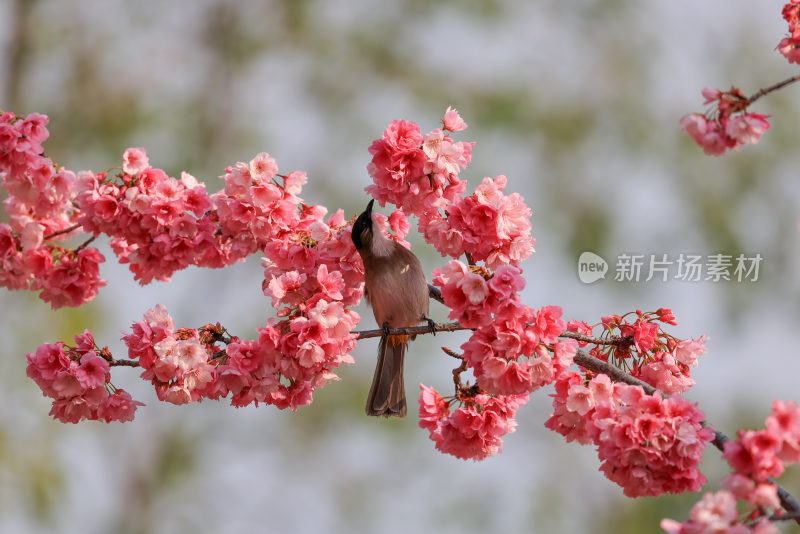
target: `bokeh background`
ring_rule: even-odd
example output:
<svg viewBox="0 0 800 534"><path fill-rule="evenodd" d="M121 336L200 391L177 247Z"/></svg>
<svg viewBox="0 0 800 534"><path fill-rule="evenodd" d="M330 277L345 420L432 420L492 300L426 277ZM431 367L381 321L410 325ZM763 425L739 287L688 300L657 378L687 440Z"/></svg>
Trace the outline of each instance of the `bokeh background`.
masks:
<svg viewBox="0 0 800 534"><path fill-rule="evenodd" d="M787 28L779 16L783 0L725 0L654 2L623 0L436 0L136 1L0 0L0 108L22 114L38 112L51 116L47 155L70 169L104 170L117 165L126 146L146 146L152 163L176 177L184 169L217 191L224 167L267 150L285 172L304 169L310 176L303 198L353 215L366 205L368 146L393 118L415 119L425 131L435 128L447 105L457 108L471 127L456 138L477 143L472 164L462 175L474 187L483 176L508 175L510 191L520 191L532 208L537 254L524 264L528 305L562 305L567 317L595 322L604 314L672 307L679 321L675 335L711 337L689 397L699 402L712 423L729 433L762 425L772 398L799 400L796 332L799 316L797 155L800 89L792 87L763 99L755 110L773 115L773 127L758 144L720 158L706 157L678 127L682 114L702 110L701 87L738 85L747 94L797 73L774 49ZM686 518L697 495L631 500L599 473L595 451L570 443L542 427L550 412L549 391L538 391L518 415L519 430L506 438L503 454L476 464L437 453L413 414L405 420L373 420L362 415L377 343L366 339L354 353L356 364L340 371L342 380L320 390L313 405L288 414L269 407L238 409L214 402L178 407L161 403L133 369L115 369L113 381L146 403L133 423L63 425L48 418L49 403L25 374L24 355L41 343L67 339L88 327L119 356L125 355L119 334L157 302L163 302L181 327L219 321L245 338L272 313L262 293L259 258L220 271L187 269L170 282L139 287L105 246L102 272L109 284L94 302L77 310L52 311L32 293L0 293L0 531L12 533L347 532L657 532L660 517ZM613 261L618 254L762 254L758 282L614 282ZM421 381L448 391L453 364L437 347L458 347L465 337L441 334L416 341L406 367L406 383L412 400ZM587 249L612 261L610 277L589 286L577 280L577 257ZM712 448L703 457L711 491L728 470ZM411 239L428 272L444 261L413 233ZM782 481L800 494L800 477L791 470ZM361 305L362 327L374 327L371 311ZM447 312L437 304L433 316L443 320Z"/></svg>

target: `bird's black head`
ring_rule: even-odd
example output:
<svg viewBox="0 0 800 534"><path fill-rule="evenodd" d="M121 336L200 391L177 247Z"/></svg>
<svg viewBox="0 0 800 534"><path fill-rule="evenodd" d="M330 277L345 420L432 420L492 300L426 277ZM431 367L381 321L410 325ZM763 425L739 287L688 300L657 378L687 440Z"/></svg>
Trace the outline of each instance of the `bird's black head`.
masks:
<svg viewBox="0 0 800 534"><path fill-rule="evenodd" d="M361 250L368 245L372 238L372 210L374 199L372 199L368 204L366 210L360 214L353 225L351 235L354 244L357 250Z"/></svg>

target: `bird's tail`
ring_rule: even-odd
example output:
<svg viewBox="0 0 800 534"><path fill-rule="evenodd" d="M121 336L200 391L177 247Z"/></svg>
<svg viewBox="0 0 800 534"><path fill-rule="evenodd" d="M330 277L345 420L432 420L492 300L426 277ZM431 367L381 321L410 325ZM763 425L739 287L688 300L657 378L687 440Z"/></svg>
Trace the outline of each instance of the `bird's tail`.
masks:
<svg viewBox="0 0 800 534"><path fill-rule="evenodd" d="M409 336L399 335L390 335L381 337L378 355L378 361L369 394L366 407L366 413L371 416L398 417L404 417L407 411L403 377L403 365L405 349Z"/></svg>

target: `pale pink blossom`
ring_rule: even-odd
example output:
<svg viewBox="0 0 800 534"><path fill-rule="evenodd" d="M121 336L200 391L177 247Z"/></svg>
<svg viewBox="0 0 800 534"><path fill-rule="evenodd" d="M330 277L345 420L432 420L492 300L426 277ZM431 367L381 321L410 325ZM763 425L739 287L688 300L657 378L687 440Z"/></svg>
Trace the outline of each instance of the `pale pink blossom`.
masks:
<svg viewBox="0 0 800 534"><path fill-rule="evenodd" d="M252 159L249 164L250 175L257 181L264 182L268 181L274 177L278 170L277 162L266 152L261 152Z"/></svg>
<svg viewBox="0 0 800 534"><path fill-rule="evenodd" d="M306 341L299 346L297 352L297 357L300 365L304 367L310 367L323 361L325 356L325 352L319 345L312 341Z"/></svg>
<svg viewBox="0 0 800 534"><path fill-rule="evenodd" d="M38 248L43 244L43 239L45 228L45 226L37 222L32 221L25 225L20 237L20 242L23 252Z"/></svg>
<svg viewBox="0 0 800 534"><path fill-rule="evenodd" d="M139 147L137 148L130 148L126 149L123 155L123 172L133 175L137 175L146 170L149 166L149 159L144 148Z"/></svg>
<svg viewBox="0 0 800 534"><path fill-rule="evenodd" d="M569 387L567 398L566 406L569 411L575 412L582 416L583 416L595 407L595 401L591 390L582 384L574 384Z"/></svg>
<svg viewBox="0 0 800 534"><path fill-rule="evenodd" d="M472 273L467 273L461 280L458 285L459 285L470 303L474 305L483 302L489 293L489 288L484 278L478 274Z"/></svg>
<svg viewBox="0 0 800 534"><path fill-rule="evenodd" d="M106 376L109 370L109 365L108 361L99 357L93 350L83 355L80 360L80 364L75 371L75 376L78 380L80 384L84 389L88 389L104 385L106 381Z"/></svg>
<svg viewBox="0 0 800 534"><path fill-rule="evenodd" d="M467 128L467 125L460 116L457 110L451 107L448 107L442 120L443 128L452 132L462 131Z"/></svg>
<svg viewBox="0 0 800 534"><path fill-rule="evenodd" d="M508 265L503 265L498 268L488 283L495 297L499 299L504 299L509 298L512 294L520 292L525 286L525 280L521 275L522 271L519 267Z"/></svg>
<svg viewBox="0 0 800 534"><path fill-rule="evenodd" d="M724 491L720 491L715 493L708 493L692 508L691 515L693 521L703 526L710 531L722 529L732 525L738 519L738 513L736 509L736 499L728 492Z"/></svg>
<svg viewBox="0 0 800 534"><path fill-rule="evenodd" d="M783 462L792 463L800 463L800 407L793 401L786 401L775 400L772 405L772 414L766 418L766 427L770 432L781 440L781 448L777 455Z"/></svg>
<svg viewBox="0 0 800 534"><path fill-rule="evenodd" d="M702 147L705 154L719 156L726 152L730 147L727 138L718 123L709 121L705 116L698 114L690 114L683 117L680 121L683 131L690 135L694 139L696 143Z"/></svg>
<svg viewBox="0 0 800 534"><path fill-rule="evenodd" d="M276 278L273 278L264 289L264 294L272 297L272 303L273 307L277 307L282 304L295 304L302 301L302 297L298 292L307 279L305 274L294 271L290 271Z"/></svg>
<svg viewBox="0 0 800 534"><path fill-rule="evenodd" d="M764 132L770 128L770 123L766 120L770 116L756 113L746 113L734 117L726 124L726 134L740 144L753 144L757 143Z"/></svg>
<svg viewBox="0 0 800 534"><path fill-rule="evenodd" d="M710 87L704 87L701 92L702 96L707 100L702 104L707 105L718 100L722 97L722 91L716 88Z"/></svg>
<svg viewBox="0 0 800 534"><path fill-rule="evenodd" d="M316 275L317 281L323 293L332 299L337 300L341 300L343 297L342 292L344 289L344 281L341 272L337 271L329 272L326 263L319 266Z"/></svg>
<svg viewBox="0 0 800 534"><path fill-rule="evenodd" d="M133 420L138 406L143 406L143 403L133 400L129 393L121 389L117 389L114 394L108 396L100 407L97 418L101 418L107 422L116 421L125 422Z"/></svg>
<svg viewBox="0 0 800 534"><path fill-rule="evenodd" d="M683 340L677 343L673 351L674 358L681 363L688 366L697 366L697 359L703 354L707 352L705 345L708 339L705 335L699 338Z"/></svg>
<svg viewBox="0 0 800 534"><path fill-rule="evenodd" d="M165 401L177 405L187 404L192 401L191 394L188 388L180 384L176 383L167 387L165 391L158 397Z"/></svg>
<svg viewBox="0 0 800 534"><path fill-rule="evenodd" d="M779 43L776 48L787 60L788 62L797 64L800 63L800 40L793 37L784 37Z"/></svg>

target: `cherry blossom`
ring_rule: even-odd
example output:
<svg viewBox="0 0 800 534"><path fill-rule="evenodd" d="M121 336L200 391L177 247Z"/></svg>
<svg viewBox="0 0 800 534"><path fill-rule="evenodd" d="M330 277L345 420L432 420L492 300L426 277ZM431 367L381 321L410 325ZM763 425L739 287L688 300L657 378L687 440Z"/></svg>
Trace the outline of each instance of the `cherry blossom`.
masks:
<svg viewBox="0 0 800 534"><path fill-rule="evenodd" d="M107 422L132 420L137 407L144 404L133 400L128 393L109 384L109 361L100 355L105 353L97 350L91 332L87 330L82 334L74 337L77 346L69 346L63 343L45 344L40 345L35 352L27 354L27 375L35 381L45 395L53 399L53 403L50 415L63 422L76 423L86 419L103 420Z"/></svg>
<svg viewBox="0 0 800 534"><path fill-rule="evenodd" d="M770 128L767 115L745 111L751 102L738 89L734 88L726 92L717 89L705 87L702 92L706 99L705 104L716 104L708 114L693 113L686 115L679 120L684 132L691 136L694 141L703 148L704 154L720 156L730 149L739 147L746 144L756 144L764 132Z"/></svg>
<svg viewBox="0 0 800 534"><path fill-rule="evenodd" d="M502 439L505 434L514 432L517 424L514 418L519 407L527 402L529 396L491 396L484 394L460 398L462 405L452 410L449 402L434 389L421 384L420 404L419 415L421 428L427 429L438 450L461 459L481 460L499 453L502 449Z"/></svg>

